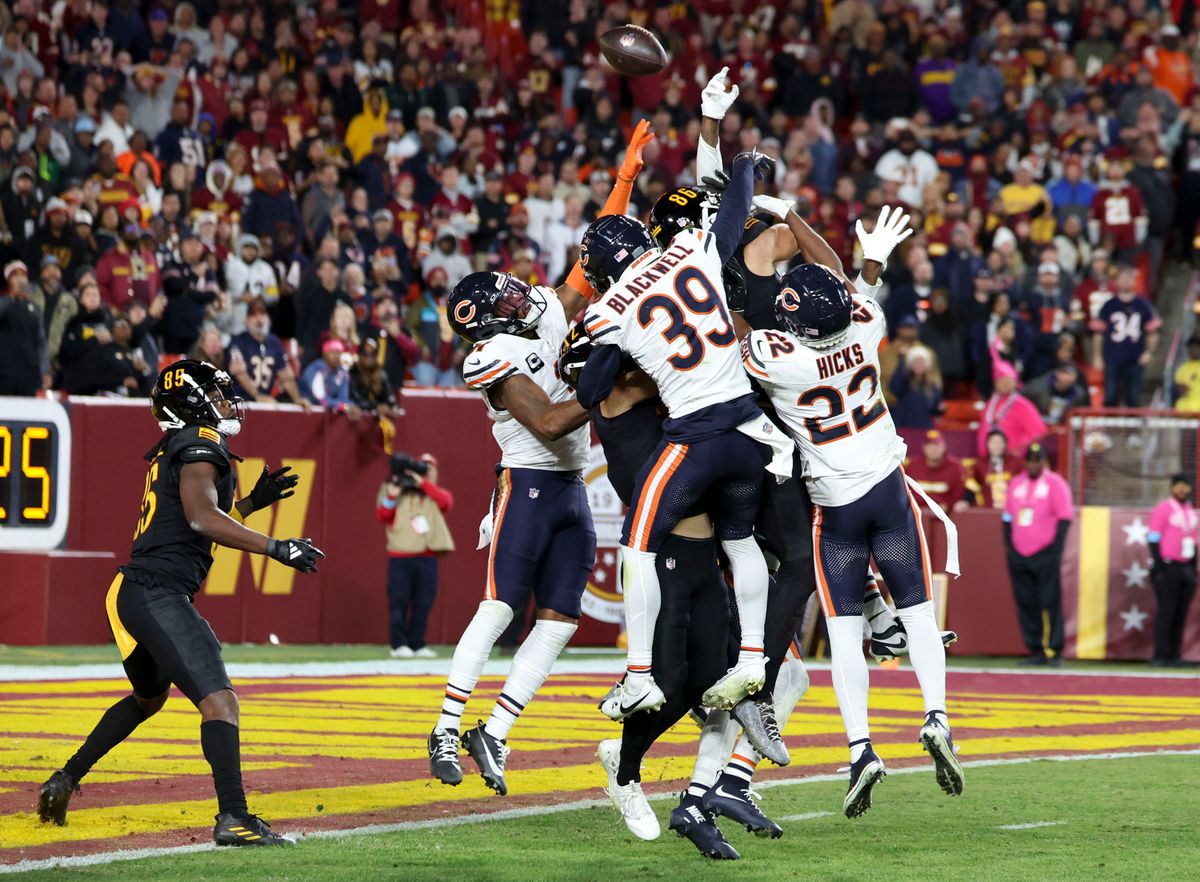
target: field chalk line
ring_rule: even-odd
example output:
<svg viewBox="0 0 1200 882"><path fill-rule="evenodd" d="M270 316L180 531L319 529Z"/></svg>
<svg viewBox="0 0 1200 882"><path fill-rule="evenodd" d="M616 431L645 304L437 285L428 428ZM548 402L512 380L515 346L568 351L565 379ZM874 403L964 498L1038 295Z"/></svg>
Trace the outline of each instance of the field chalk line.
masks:
<svg viewBox="0 0 1200 882"><path fill-rule="evenodd" d="M448 818L369 825L342 830L319 831L301 836L300 840L338 838L413 830L439 828L548 815L571 811L609 806L608 799L588 799L553 805L524 807L484 814L472 814ZM112 851L86 855L23 861L0 866L0 875L12 874L45 869L87 867L122 861L218 850L213 844ZM962 762L963 767L974 768L1026 764L1042 761L1059 762L1124 759L1151 756L1200 756L1200 749L1135 752L1117 752L989 759ZM845 781L845 775L824 774L786 779L755 782L756 789L820 782ZM928 773L928 766L889 769L888 775ZM648 799L658 801L677 798L675 793L649 794ZM819 813L809 813L810 819Z"/></svg>
<svg viewBox="0 0 1200 882"><path fill-rule="evenodd" d="M1064 819L1054 821L1045 821L1003 825L998 826L997 829L1011 831L1016 831L1065 825L1067 823Z"/></svg>

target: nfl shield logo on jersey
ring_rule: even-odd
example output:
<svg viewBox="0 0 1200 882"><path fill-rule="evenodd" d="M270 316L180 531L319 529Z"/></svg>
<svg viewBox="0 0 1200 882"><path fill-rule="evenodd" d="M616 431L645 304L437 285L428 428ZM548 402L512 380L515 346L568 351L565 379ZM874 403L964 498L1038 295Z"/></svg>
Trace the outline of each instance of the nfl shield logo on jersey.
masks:
<svg viewBox="0 0 1200 882"><path fill-rule="evenodd" d="M529 488L528 494L530 499L537 499L540 492L539 488Z"/></svg>
<svg viewBox="0 0 1200 882"><path fill-rule="evenodd" d="M668 570L674 570L676 567L676 560L672 557L665 560L665 565Z"/></svg>

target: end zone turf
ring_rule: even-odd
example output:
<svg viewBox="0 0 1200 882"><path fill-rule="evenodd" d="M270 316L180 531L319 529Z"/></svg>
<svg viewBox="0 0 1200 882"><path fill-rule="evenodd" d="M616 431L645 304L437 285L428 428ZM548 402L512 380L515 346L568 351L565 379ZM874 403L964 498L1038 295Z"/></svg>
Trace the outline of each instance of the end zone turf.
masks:
<svg viewBox="0 0 1200 882"><path fill-rule="evenodd" d="M244 755L251 807L282 830L309 832L465 816L598 798L603 778L592 757L596 742L618 731L595 711L594 700L611 681L608 675L557 673L513 730L509 799L492 797L475 775L454 789L428 781L424 740L436 711L443 679L438 676L301 677L240 682ZM115 680L0 682L0 865L64 856L207 842L214 810L210 779L198 748L195 711L179 696L87 777L65 828L39 824L32 812L38 784L69 755L103 709L126 688ZM1190 749L1200 743L1200 679L1133 676L1024 675L1010 672L952 673L948 684L956 735L964 760ZM794 761L787 769L763 768L763 780L831 774L845 762L844 736L826 671L813 671L813 687L786 730ZM910 671L873 671L872 720L876 747L892 769L928 763L915 739L921 703ZM690 771L696 731L686 722L667 735L651 755L644 778L651 792L674 790ZM484 716L501 681L484 679L467 712ZM837 809L841 796L796 802L799 813ZM970 776L964 803L974 794ZM676 859L689 853L671 849Z"/></svg>

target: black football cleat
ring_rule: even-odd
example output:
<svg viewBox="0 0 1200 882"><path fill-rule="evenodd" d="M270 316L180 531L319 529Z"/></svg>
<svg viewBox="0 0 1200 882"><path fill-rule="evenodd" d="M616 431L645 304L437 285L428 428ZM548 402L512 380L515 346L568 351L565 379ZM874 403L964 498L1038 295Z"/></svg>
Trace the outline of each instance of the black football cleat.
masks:
<svg viewBox="0 0 1200 882"><path fill-rule="evenodd" d="M268 823L255 815L237 816L231 813L222 813L215 816L215 824L213 832L213 839L217 846L288 846L296 844L294 839L274 832Z"/></svg>
<svg viewBox="0 0 1200 882"><path fill-rule="evenodd" d="M715 823L716 815L705 810L701 799L684 791L681 795L680 803L673 811L670 818L669 828L692 842L703 856L718 860L740 860L740 854L725 838Z"/></svg>
<svg viewBox="0 0 1200 882"><path fill-rule="evenodd" d="M783 834L783 828L766 816L755 803L756 794L752 793L747 782L732 775L722 774L702 799L703 808L710 813L727 818L745 826L746 830L760 837L780 838Z"/></svg>
<svg viewBox="0 0 1200 882"><path fill-rule="evenodd" d="M52 821L59 826L65 825L67 811L73 793L81 793L80 787L62 770L56 772L40 787L38 802L38 816L43 823Z"/></svg>
<svg viewBox="0 0 1200 882"><path fill-rule="evenodd" d="M430 775L444 784L456 786L462 782L463 777L458 755L460 744L458 729L435 729L429 734L427 747L430 759Z"/></svg>
<svg viewBox="0 0 1200 882"><path fill-rule="evenodd" d="M508 793L504 776L506 761L510 751L505 740L495 738L486 732L482 720L475 729L467 730L462 737L462 745L478 765L484 783L502 797Z"/></svg>
<svg viewBox="0 0 1200 882"><path fill-rule="evenodd" d="M847 794L844 800L844 812L847 818L853 819L861 816L871 807L873 787L887 774L884 765L869 743L859 759L850 765L850 781Z"/></svg>
<svg viewBox="0 0 1200 882"><path fill-rule="evenodd" d="M920 740L924 748L930 755L934 763L937 782L944 792L951 796L961 795L964 787L964 775L963 768L957 757L957 749L953 742L950 730L941 720L936 712L930 712L920 733Z"/></svg>

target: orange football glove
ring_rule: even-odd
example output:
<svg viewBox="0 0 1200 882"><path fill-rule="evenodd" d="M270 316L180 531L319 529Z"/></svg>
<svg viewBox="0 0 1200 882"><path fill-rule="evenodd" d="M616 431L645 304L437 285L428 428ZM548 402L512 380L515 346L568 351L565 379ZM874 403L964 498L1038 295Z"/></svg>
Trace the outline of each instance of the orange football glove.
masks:
<svg viewBox="0 0 1200 882"><path fill-rule="evenodd" d="M654 133L650 129L649 119L642 119L635 127L618 173L618 178L623 181L632 182L643 168L642 150L654 137Z"/></svg>

